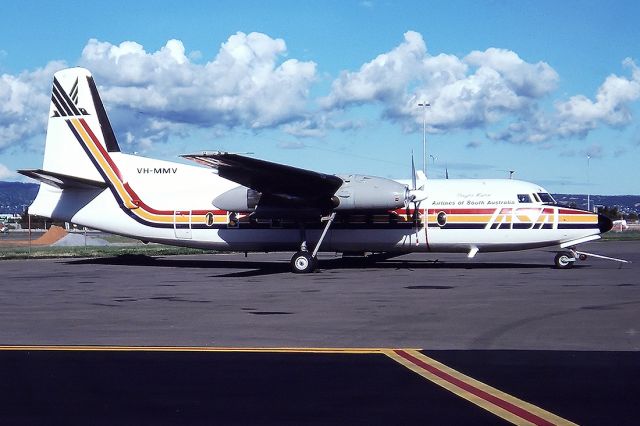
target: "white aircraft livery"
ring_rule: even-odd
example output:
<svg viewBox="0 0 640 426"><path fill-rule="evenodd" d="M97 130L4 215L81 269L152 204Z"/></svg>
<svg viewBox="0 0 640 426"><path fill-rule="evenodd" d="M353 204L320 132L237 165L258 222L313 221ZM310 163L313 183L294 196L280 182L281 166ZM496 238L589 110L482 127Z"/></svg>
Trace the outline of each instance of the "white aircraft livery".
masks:
<svg viewBox="0 0 640 426"><path fill-rule="evenodd" d="M576 245L600 238L600 234L610 230L613 222L604 216L557 205L549 193L538 185L516 180L426 180L423 173L408 184L386 178L354 174L330 175L225 152L206 152L182 156L207 167L158 160L121 152L92 76L87 69L71 68L57 72L54 77L42 169L20 170L22 174L41 181L37 196L29 208L29 213L150 242L225 251L295 251L291 261L292 270L299 273L310 272L316 268L318 251L352 254L375 254L383 258L411 252L461 252L472 258L478 253L549 247L558 252L554 262L558 268L567 268L591 254L577 251Z"/></svg>

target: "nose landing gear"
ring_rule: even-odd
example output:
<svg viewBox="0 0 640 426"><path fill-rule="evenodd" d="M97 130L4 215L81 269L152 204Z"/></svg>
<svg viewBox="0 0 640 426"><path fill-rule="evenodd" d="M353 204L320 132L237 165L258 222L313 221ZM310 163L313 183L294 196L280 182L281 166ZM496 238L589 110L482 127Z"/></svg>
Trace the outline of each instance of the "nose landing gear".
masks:
<svg viewBox="0 0 640 426"><path fill-rule="evenodd" d="M554 261L557 269L568 269L573 267L575 263L578 259L582 261L586 260L588 257L592 257L607 260L618 262L621 264L630 262L626 260L612 257L604 256L596 254L578 251L574 248L569 248L569 251L561 252L557 253Z"/></svg>
<svg viewBox="0 0 640 426"><path fill-rule="evenodd" d="M554 261L557 269L569 269L573 267L575 263L576 259L572 252L559 252L555 257Z"/></svg>

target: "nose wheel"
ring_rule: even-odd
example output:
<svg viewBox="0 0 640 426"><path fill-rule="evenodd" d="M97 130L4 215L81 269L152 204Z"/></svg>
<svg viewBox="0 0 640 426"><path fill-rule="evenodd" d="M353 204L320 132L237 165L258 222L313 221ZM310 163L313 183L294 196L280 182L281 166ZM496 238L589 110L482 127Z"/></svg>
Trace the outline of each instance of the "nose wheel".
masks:
<svg viewBox="0 0 640 426"><path fill-rule="evenodd" d="M573 253L569 252L561 252L556 255L554 260L556 268L561 269L568 269L573 267L575 263L576 259Z"/></svg>

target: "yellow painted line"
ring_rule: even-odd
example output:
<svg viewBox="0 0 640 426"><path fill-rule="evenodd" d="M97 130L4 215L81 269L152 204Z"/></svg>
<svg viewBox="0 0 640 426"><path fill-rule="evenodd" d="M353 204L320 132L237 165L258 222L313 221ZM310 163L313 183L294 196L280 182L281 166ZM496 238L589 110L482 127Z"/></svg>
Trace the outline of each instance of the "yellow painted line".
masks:
<svg viewBox="0 0 640 426"><path fill-rule="evenodd" d="M514 424L521 425L541 424L564 425L576 425L574 423L527 402L521 400L463 374L423 354L417 350L384 350L385 354L395 361L425 378L437 385ZM402 352L408 354L410 359L400 356Z"/></svg>
<svg viewBox="0 0 640 426"><path fill-rule="evenodd" d="M289 353L330 354L375 354L384 355L435 384L505 420L518 425L576 425L574 423L527 402L510 395L461 373L423 354L417 349L353 348L265 347L219 347L197 346L148 346L92 345L0 345L0 351L47 351L70 352L198 352L221 353Z"/></svg>
<svg viewBox="0 0 640 426"><path fill-rule="evenodd" d="M196 346L134 346L90 345L4 345L0 347L0 351L85 351L89 352L94 351L117 352L210 352L214 353L225 352L270 353L319 353L338 354L342 353L355 354L384 354L384 350L376 348L327 348L269 347L218 347Z"/></svg>

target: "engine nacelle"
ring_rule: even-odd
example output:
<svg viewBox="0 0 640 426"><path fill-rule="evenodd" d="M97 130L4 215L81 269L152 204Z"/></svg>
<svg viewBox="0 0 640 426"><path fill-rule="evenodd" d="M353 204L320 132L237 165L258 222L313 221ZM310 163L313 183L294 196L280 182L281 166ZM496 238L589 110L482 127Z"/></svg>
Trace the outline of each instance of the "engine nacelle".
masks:
<svg viewBox="0 0 640 426"><path fill-rule="evenodd" d="M406 186L393 180L384 178L361 175L350 175L346 176L340 176L344 182L342 186L337 190L332 200L335 210L339 211L344 210L393 210L404 207L406 195Z"/></svg>
<svg viewBox="0 0 640 426"><path fill-rule="evenodd" d="M272 217L301 216L308 217L312 211L319 216L321 212L355 210L383 211L392 210L404 207L407 194L407 187L393 180L379 177L360 175L349 175L347 176L339 176L344 182L331 198L324 199L311 197L306 199L292 197L272 196L259 202L263 197L261 193L243 186L236 187L218 196L212 201L213 205L223 210L234 212L255 212L256 216ZM313 195L311 187L309 196Z"/></svg>
<svg viewBox="0 0 640 426"><path fill-rule="evenodd" d="M242 212L253 211L260 200L261 194L258 192L244 186L239 186L221 194L212 201L213 205L223 210L235 212Z"/></svg>

